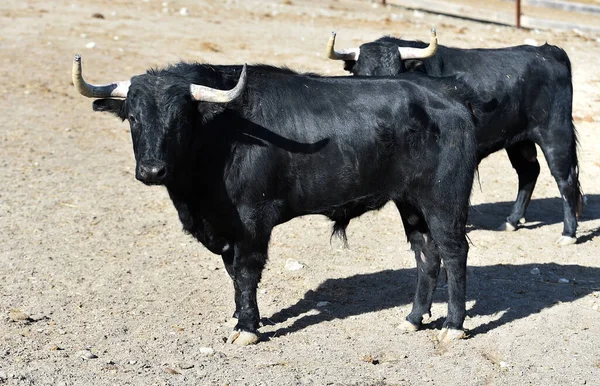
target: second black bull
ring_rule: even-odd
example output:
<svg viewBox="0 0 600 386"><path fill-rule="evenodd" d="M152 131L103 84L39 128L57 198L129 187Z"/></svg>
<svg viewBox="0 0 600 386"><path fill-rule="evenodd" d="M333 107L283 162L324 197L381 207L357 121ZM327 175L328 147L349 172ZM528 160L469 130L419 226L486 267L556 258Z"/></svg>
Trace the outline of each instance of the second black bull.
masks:
<svg viewBox="0 0 600 386"><path fill-rule="evenodd" d="M509 159L519 178L519 185L517 199L501 230L516 230L519 224L525 222L525 213L533 192L540 170L535 143L540 146L563 199L564 223L562 235L556 242L562 246L576 243L577 217L582 208L583 200L578 177L577 142L576 133L572 120L573 91L570 60L563 49L549 44L538 47L526 45L495 49L461 49L439 45L434 30L429 44L386 36L355 48L334 50L335 34L329 40L327 51L329 58L344 61L346 70L355 75L370 76L395 76L405 72L416 71L437 77L464 74L470 85L485 103L482 116L477 126L477 156L479 161L498 150L506 149Z"/></svg>

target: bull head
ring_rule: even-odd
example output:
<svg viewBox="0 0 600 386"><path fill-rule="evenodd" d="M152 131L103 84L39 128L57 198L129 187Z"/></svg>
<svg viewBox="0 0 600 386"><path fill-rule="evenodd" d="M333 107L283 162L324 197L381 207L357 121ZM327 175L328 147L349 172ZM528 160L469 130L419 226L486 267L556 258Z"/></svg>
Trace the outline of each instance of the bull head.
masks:
<svg viewBox="0 0 600 386"><path fill-rule="evenodd" d="M431 34L430 43L426 48L403 47L397 47L402 60L411 59L424 59L433 56L437 50L438 43L435 29L431 29ZM340 50L336 50L334 49L336 33L333 32L329 39L326 53L327 57L333 60L358 60L360 53L360 48L352 48Z"/></svg>
<svg viewBox="0 0 600 386"><path fill-rule="evenodd" d="M74 86L84 97L97 98L93 104L94 111L109 112L129 122L136 164L136 178L147 185L163 185L168 183L186 155L197 134L198 116L203 114L203 121L209 115L222 110L222 105L202 105L202 110L197 102L209 102L220 104L231 102L242 94L246 85L246 65L243 66L240 76L235 87L230 90L221 90L195 84L186 83L181 76L167 71L159 75L149 73L136 76L130 80L102 85L93 85L86 82L82 77L81 57L77 54L74 59L72 74Z"/></svg>

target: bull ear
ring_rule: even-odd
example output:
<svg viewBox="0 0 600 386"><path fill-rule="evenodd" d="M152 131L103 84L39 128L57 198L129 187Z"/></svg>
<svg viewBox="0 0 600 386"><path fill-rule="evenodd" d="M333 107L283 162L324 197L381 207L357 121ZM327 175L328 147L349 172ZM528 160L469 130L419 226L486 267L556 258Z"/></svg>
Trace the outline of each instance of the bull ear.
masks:
<svg viewBox="0 0 600 386"><path fill-rule="evenodd" d="M354 60L344 60L344 70L345 70L351 73L354 73L354 68L356 64L356 61Z"/></svg>
<svg viewBox="0 0 600 386"><path fill-rule="evenodd" d="M109 99L98 99L93 102L93 111L106 112L112 113L123 120L127 118L125 106L125 100Z"/></svg>
<svg viewBox="0 0 600 386"><path fill-rule="evenodd" d="M418 71L425 72L424 63L422 60L414 60L410 59L408 60L404 60L404 65L405 69L407 72Z"/></svg>

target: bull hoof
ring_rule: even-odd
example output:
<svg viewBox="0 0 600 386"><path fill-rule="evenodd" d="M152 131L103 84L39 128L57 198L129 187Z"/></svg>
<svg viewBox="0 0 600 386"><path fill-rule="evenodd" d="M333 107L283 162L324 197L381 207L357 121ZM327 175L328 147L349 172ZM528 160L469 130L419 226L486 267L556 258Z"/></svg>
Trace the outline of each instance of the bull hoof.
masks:
<svg viewBox="0 0 600 386"><path fill-rule="evenodd" d="M407 320L403 320L398 327L401 330L407 332L413 332L418 331L420 326L416 325L412 323Z"/></svg>
<svg viewBox="0 0 600 386"><path fill-rule="evenodd" d="M526 223L526 219L524 217L519 220L519 224L524 224Z"/></svg>
<svg viewBox="0 0 600 386"><path fill-rule="evenodd" d="M557 241L556 244L560 246L564 246L571 245L575 244L577 240L576 237L565 236L561 236Z"/></svg>
<svg viewBox="0 0 600 386"><path fill-rule="evenodd" d="M500 226L495 230L500 231L512 231L510 232L517 230L517 227L516 227L511 224L507 222L506 222Z"/></svg>
<svg viewBox="0 0 600 386"><path fill-rule="evenodd" d="M437 339L440 344L447 345L452 343L460 339L466 338L466 334L463 330L443 328L438 335Z"/></svg>
<svg viewBox="0 0 600 386"><path fill-rule="evenodd" d="M232 332L227 340L227 343L234 344L242 346L248 346L246 345L256 344L259 340L259 336L256 334L251 332L234 330Z"/></svg>

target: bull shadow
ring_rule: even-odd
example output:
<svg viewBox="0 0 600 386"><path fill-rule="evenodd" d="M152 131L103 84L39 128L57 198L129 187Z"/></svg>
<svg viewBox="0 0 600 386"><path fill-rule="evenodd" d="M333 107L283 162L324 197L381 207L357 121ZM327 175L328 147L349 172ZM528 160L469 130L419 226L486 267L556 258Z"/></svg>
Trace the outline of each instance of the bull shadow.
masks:
<svg viewBox="0 0 600 386"><path fill-rule="evenodd" d="M467 300L474 300L475 304L467 310L469 317L480 316L495 316L492 321L476 326L468 332L470 337L487 332L495 328L540 312L559 304L572 302L600 289L600 268L550 263L546 264L498 265L468 268ZM296 332L313 325L337 319L379 311L411 304L416 280L416 269L399 269L359 275L343 278L326 280L315 290L310 290L297 303L286 308L263 320L266 325L283 323L291 319L296 319L288 326L279 328L273 331L264 333L266 339ZM447 288L441 284L437 287L434 302L447 303ZM444 316L424 325L423 329L440 328L445 316L444 310ZM317 307L318 302L329 302L326 306ZM539 274L531 274L533 268L539 268ZM559 283L560 278L568 279L569 283Z"/></svg>
<svg viewBox="0 0 600 386"><path fill-rule="evenodd" d="M526 215L527 223L520 225L520 227L528 229L534 229L548 225L563 223L563 207L562 200L558 197L554 198L531 199ZM469 225L471 229L482 229L493 230L503 223L511 211L514 201L507 201L505 202L485 203L471 206L469 213ZM600 219L600 195L594 194L586 194L587 202L578 220L579 223L593 220ZM580 242L584 241L585 237Z"/></svg>

